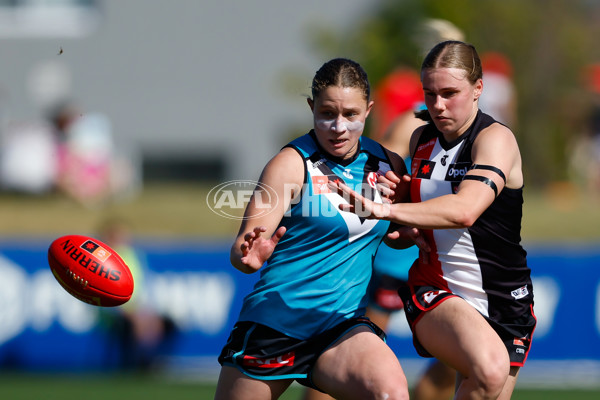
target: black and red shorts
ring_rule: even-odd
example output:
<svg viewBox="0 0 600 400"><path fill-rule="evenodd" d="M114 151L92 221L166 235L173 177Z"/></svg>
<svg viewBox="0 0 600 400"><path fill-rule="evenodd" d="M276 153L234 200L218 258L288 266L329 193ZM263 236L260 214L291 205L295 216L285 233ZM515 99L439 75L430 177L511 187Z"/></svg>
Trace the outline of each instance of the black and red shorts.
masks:
<svg viewBox="0 0 600 400"><path fill-rule="evenodd" d="M359 326L366 326L385 341L385 333L366 317L359 317L345 321L334 327L314 337L304 340L293 338L266 326L254 322L244 321L236 323L218 359L221 366L233 366L249 377L260 380L271 380L294 379L303 385L320 390L312 383L311 372L320 355L351 330Z"/></svg>
<svg viewBox="0 0 600 400"><path fill-rule="evenodd" d="M500 322L488 317L483 316L497 333L506 346L509 354L511 366L517 366L522 367L526 361L530 348L532 335L536 324L536 319L531 306L528 313L512 317L510 321L504 321ZM420 343L414 332L414 326L425 313L433 309L446 300L451 297L461 297L453 293L445 290L430 286L402 286L398 292L404 303L405 314L413 334L413 344L419 355L423 357L433 357Z"/></svg>

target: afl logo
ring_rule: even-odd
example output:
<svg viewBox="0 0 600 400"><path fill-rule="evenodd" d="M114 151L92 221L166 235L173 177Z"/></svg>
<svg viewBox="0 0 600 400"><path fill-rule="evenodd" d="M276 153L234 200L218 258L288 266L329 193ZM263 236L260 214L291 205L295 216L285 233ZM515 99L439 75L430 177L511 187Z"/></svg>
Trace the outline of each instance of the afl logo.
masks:
<svg viewBox="0 0 600 400"><path fill-rule="evenodd" d="M210 190L206 198L207 204L211 211L220 216L230 219L234 219L241 220L253 217L263 216L275 210L279 200L277 195L273 188L265 184L256 181L248 180L235 180L219 184ZM250 215L244 215L244 210L253 196L255 205Z"/></svg>

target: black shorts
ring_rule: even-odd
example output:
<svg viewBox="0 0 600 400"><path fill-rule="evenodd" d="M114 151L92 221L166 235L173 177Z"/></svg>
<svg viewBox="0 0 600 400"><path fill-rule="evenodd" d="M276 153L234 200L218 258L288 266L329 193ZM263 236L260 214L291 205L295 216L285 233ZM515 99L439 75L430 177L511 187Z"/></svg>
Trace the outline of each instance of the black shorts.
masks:
<svg viewBox="0 0 600 400"><path fill-rule="evenodd" d="M515 366L522 367L526 361L530 348L532 335L536 324L536 320L531 306L530 312L515 318L509 323L504 321L501 323L483 315L483 316L497 333L505 345L508 351L510 359L510 365ZM413 334L413 344L419 355L426 357L433 357L419 342L414 333L414 326L425 312L432 310L444 301L451 297L461 297L453 293L437 288L430 286L416 286L411 288L408 286L404 286L399 289L399 294L402 298L404 303L405 314Z"/></svg>
<svg viewBox="0 0 600 400"><path fill-rule="evenodd" d="M403 302L398 293L399 286L406 285L406 281L394 277L386 274L374 273L369 288L369 306L390 312L401 310L403 307Z"/></svg>
<svg viewBox="0 0 600 400"><path fill-rule="evenodd" d="M272 380L293 379L303 385L320 390L313 384L311 375L313 367L321 354L352 329L358 326L366 326L385 341L385 333L380 328L365 317L358 317L346 321L314 337L304 340L293 338L261 324L245 321L236 323L218 359L221 366L233 366L249 377L260 380Z"/></svg>

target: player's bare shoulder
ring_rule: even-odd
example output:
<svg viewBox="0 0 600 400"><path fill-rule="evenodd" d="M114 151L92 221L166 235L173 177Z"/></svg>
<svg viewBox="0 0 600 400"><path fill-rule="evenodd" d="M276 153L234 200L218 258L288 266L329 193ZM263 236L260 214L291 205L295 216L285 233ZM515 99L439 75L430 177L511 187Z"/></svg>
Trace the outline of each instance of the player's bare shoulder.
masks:
<svg viewBox="0 0 600 400"><path fill-rule="evenodd" d="M473 144L472 153L473 163L480 164L491 165L502 170L505 176L505 181L506 187L513 188L520 188L523 184L522 161L517 139L512 131L504 125L499 123L494 123L480 132Z"/></svg>
<svg viewBox="0 0 600 400"><path fill-rule="evenodd" d="M485 128L480 132L474 143L474 147L476 146L481 147L482 145L489 149L500 150L499 149L519 151L517 141L515 136L511 129L500 123L496 122Z"/></svg>
<svg viewBox="0 0 600 400"><path fill-rule="evenodd" d="M294 148L290 147L284 147L269 161L266 167L274 167L284 169L295 169L302 165L303 161L300 155Z"/></svg>
<svg viewBox="0 0 600 400"><path fill-rule="evenodd" d="M264 168L260 178L261 182L273 188L277 193L285 198L293 198L299 193L305 178L305 170L303 158L293 147L285 147L270 160Z"/></svg>
<svg viewBox="0 0 600 400"><path fill-rule="evenodd" d="M298 175L302 180L304 168L303 166L304 162L300 154L293 147L285 147L276 154L269 162L265 168L278 170L282 174L289 177L293 181L297 180Z"/></svg>

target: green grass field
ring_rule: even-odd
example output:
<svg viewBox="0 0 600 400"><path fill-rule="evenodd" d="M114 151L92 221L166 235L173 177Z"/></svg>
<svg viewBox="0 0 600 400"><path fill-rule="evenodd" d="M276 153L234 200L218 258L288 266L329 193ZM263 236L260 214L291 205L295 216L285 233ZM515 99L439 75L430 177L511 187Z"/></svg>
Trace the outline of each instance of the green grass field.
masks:
<svg viewBox="0 0 600 400"><path fill-rule="evenodd" d="M185 382L146 376L80 376L21 374L10 374L3 373L0 377L0 398L4 400L128 400L155 399L184 400L208 400L213 398L215 387L213 383ZM576 400L595 400L600 398L600 390L517 389L513 395L512 399L517 400ZM300 400L302 395L302 387L293 384L282 396L280 400Z"/></svg>

